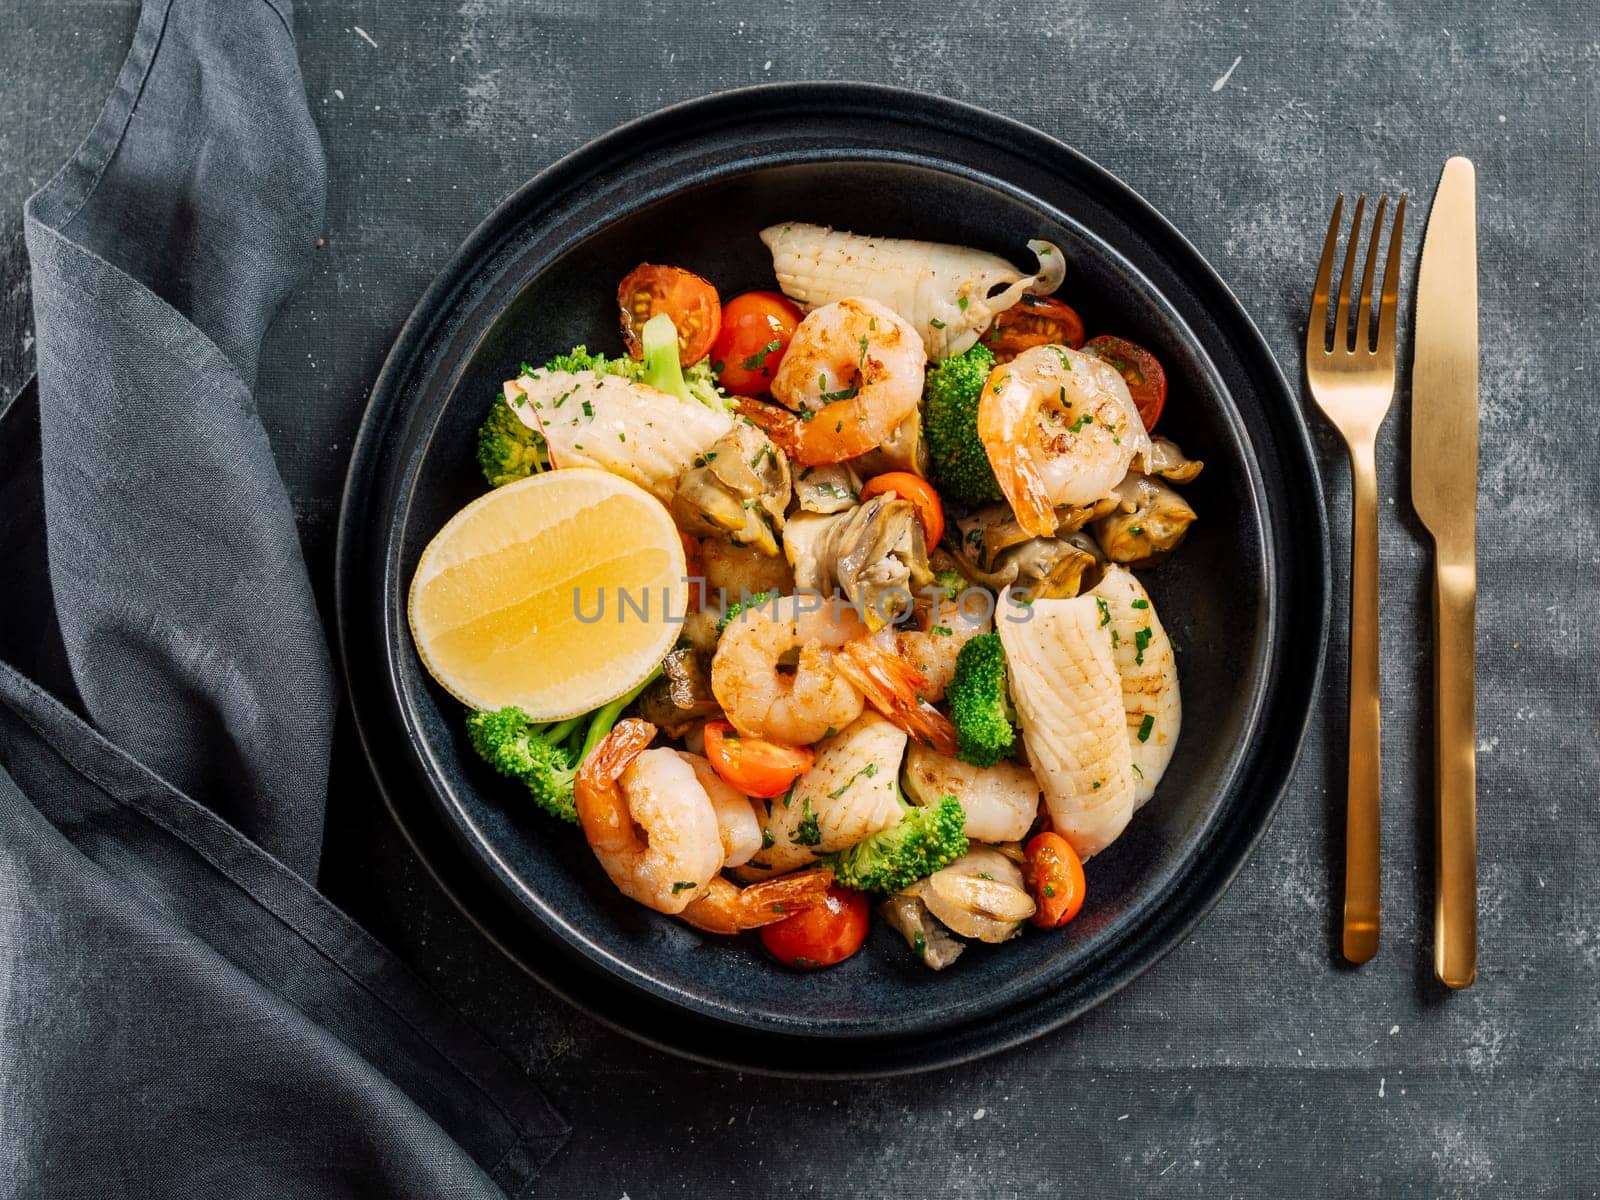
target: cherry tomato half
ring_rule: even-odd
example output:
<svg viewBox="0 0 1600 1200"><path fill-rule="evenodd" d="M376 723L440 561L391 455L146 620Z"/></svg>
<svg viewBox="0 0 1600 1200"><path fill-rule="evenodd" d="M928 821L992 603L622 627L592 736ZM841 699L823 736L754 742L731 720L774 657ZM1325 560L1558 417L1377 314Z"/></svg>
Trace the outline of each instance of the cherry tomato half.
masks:
<svg viewBox="0 0 1600 1200"><path fill-rule="evenodd" d="M870 922L866 894L832 885L821 903L760 929L760 937L768 952L787 965L801 969L813 969L833 965L853 955L864 942Z"/></svg>
<svg viewBox="0 0 1600 1200"><path fill-rule="evenodd" d="M865 501L876 495L893 491L899 498L909 501L915 509L924 530L926 545L930 550L938 545L944 531L945 523L941 500L937 492L929 482L910 472L889 472L873 477L863 486L860 499Z"/></svg>
<svg viewBox="0 0 1600 1200"><path fill-rule="evenodd" d="M704 358L717 338L721 323L721 306L716 288L705 279L683 268L654 264L640 264L620 282L617 293L622 334L631 355L636 359L644 358L640 331L651 317L664 312L671 317L678 332L681 366L690 366Z"/></svg>
<svg viewBox="0 0 1600 1200"><path fill-rule="evenodd" d="M809 747L793 747L760 739L741 737L730 722L720 720L707 723L704 729L705 755L721 778L746 795L761 798L772 798L783 794L797 778L812 766L815 754Z"/></svg>
<svg viewBox="0 0 1600 1200"><path fill-rule="evenodd" d="M1017 303L1000 313L982 340L1000 362L1008 361L1024 351L1038 345L1059 344L1074 348L1082 346L1085 332L1084 323L1074 309L1054 297L1024 295Z"/></svg>
<svg viewBox="0 0 1600 1200"><path fill-rule="evenodd" d="M1037 907L1030 921L1040 928L1057 928L1071 921L1081 911L1086 895L1086 882L1081 860L1066 839L1053 832L1041 832L1029 841L1025 849L1024 873L1032 889Z"/></svg>
<svg viewBox="0 0 1600 1200"><path fill-rule="evenodd" d="M723 306L721 330L712 348L712 367L724 389L735 395L754 396L765 394L802 316L800 309L781 294L768 291L753 291L736 296Z"/></svg>
<svg viewBox="0 0 1600 1200"><path fill-rule="evenodd" d="M1099 335L1083 345L1082 350L1107 362L1119 371L1125 380L1147 431L1153 429L1163 410L1167 391L1166 375L1160 363L1153 354L1136 343L1119 337Z"/></svg>

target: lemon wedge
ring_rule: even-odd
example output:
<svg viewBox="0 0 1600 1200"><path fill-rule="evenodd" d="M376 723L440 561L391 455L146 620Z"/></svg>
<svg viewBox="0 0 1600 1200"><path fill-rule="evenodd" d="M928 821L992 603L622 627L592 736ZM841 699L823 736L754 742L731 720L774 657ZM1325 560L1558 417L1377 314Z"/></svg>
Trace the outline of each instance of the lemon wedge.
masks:
<svg viewBox="0 0 1600 1200"><path fill-rule="evenodd" d="M636 484L599 470L571 468L528 477L483 495L459 511L423 550L409 592L409 622L419 655L432 676L459 701L482 710L517 704L535 721L558 720L588 712L630 691L645 679L675 642L687 600L685 555L676 528L663 505Z"/></svg>

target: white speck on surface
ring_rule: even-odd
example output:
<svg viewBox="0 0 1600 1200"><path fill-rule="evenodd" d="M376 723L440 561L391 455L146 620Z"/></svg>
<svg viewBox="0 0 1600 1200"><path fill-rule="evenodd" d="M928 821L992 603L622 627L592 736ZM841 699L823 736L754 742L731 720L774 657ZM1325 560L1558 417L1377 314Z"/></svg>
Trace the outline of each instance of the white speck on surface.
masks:
<svg viewBox="0 0 1600 1200"><path fill-rule="evenodd" d="M1227 84L1235 71L1242 61L1243 55L1239 54L1227 69L1211 86L1212 93L1220 92Z"/></svg>
<svg viewBox="0 0 1600 1200"><path fill-rule="evenodd" d="M1500 113L1497 118L1499 123L1506 123L1507 119L1506 115Z"/></svg>
<svg viewBox="0 0 1600 1200"><path fill-rule="evenodd" d="M338 99L342 101L345 99L345 95L342 90L337 88L333 90L333 95Z"/></svg>
<svg viewBox="0 0 1600 1200"><path fill-rule="evenodd" d="M353 32L374 48L378 48L378 43L363 29L359 26L353 26Z"/></svg>
<svg viewBox="0 0 1600 1200"><path fill-rule="evenodd" d="M1388 1035L1393 1036L1399 1033L1400 1029L1400 1025L1396 1024L1391 1026Z"/></svg>
<svg viewBox="0 0 1600 1200"><path fill-rule="evenodd" d="M1378 1091L1378 1098L1382 1099L1385 1098L1385 1089L1386 1079L1381 1076Z"/></svg>
<svg viewBox="0 0 1600 1200"><path fill-rule="evenodd" d="M1130 1113L1125 1113L1120 1115L1117 1119L1118 1122L1123 1121L1129 1119L1131 1115Z"/></svg>
<svg viewBox="0 0 1600 1200"><path fill-rule="evenodd" d="M773 65L772 60L769 59L764 62L762 70L766 71L770 71Z"/></svg>
<svg viewBox="0 0 1600 1200"><path fill-rule="evenodd" d="M973 1120L976 1121L982 1120L987 1114L986 1108L978 1108L973 1114Z"/></svg>

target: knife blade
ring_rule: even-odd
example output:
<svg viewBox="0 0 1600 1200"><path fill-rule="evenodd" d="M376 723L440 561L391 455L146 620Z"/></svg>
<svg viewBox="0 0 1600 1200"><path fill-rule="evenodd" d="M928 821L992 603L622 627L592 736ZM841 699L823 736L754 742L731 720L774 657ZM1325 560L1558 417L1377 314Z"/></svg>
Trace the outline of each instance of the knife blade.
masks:
<svg viewBox="0 0 1600 1200"><path fill-rule="evenodd" d="M1478 383L1478 310L1474 165L1467 158L1454 156L1445 164L1426 229L1417 286L1412 378L1412 499L1418 515L1434 539L1435 773L1437 811L1436 838L1435 973L1449 988L1467 987L1476 976L1476 893L1474 637L1476 584L1475 525L1479 440Z"/></svg>

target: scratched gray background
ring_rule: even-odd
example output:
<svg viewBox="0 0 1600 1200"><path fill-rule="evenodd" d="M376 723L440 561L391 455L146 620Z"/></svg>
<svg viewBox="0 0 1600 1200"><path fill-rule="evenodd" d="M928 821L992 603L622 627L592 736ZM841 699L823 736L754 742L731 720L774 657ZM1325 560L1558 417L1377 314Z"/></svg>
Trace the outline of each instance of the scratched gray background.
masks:
<svg viewBox="0 0 1600 1200"><path fill-rule="evenodd" d="M627 118L713 89L775 79L860 78L897 82L993 107L1062 137L1129 181L1176 221L1247 303L1285 366L1295 373L1306 294L1331 195L1340 188L1404 188L1425 202L1448 153L1468 153L1480 169L1483 362L1479 736L1482 976L1470 992L1444 995L1430 978L1426 546L1407 503L1404 407L1388 423L1380 452L1384 594L1385 941L1379 960L1359 972L1341 969L1332 954L1332 844L1341 782L1343 637L1336 631L1323 704L1282 814L1232 891L1188 942L1133 986L1067 1031L981 1064L906 1080L822 1085L743 1078L666 1059L578 1016L501 962L442 898L356 777L336 796L324 884L541 1080L578 1129L547 1174L548 1194L565 1197L751 1195L1176 1196L1600 1195L1600 706L1591 618L1600 600L1600 474L1595 467L1597 200L1593 144L1600 103L1600 18L1588 0L1479 4L1165 2L1138 9L1079 0L1019 0L1006 4L629 0L582 7L520 0L301 2L298 22L306 84L331 162L326 244L268 342L260 404L293 494L317 584L327 593L336 505L346 456L368 385L395 331L426 283L493 202L554 158ZM26 378L32 346L19 207L85 133L119 65L135 21L129 0L61 5L0 0L0 400ZM1347 484L1339 444L1315 425L1342 548Z"/></svg>

